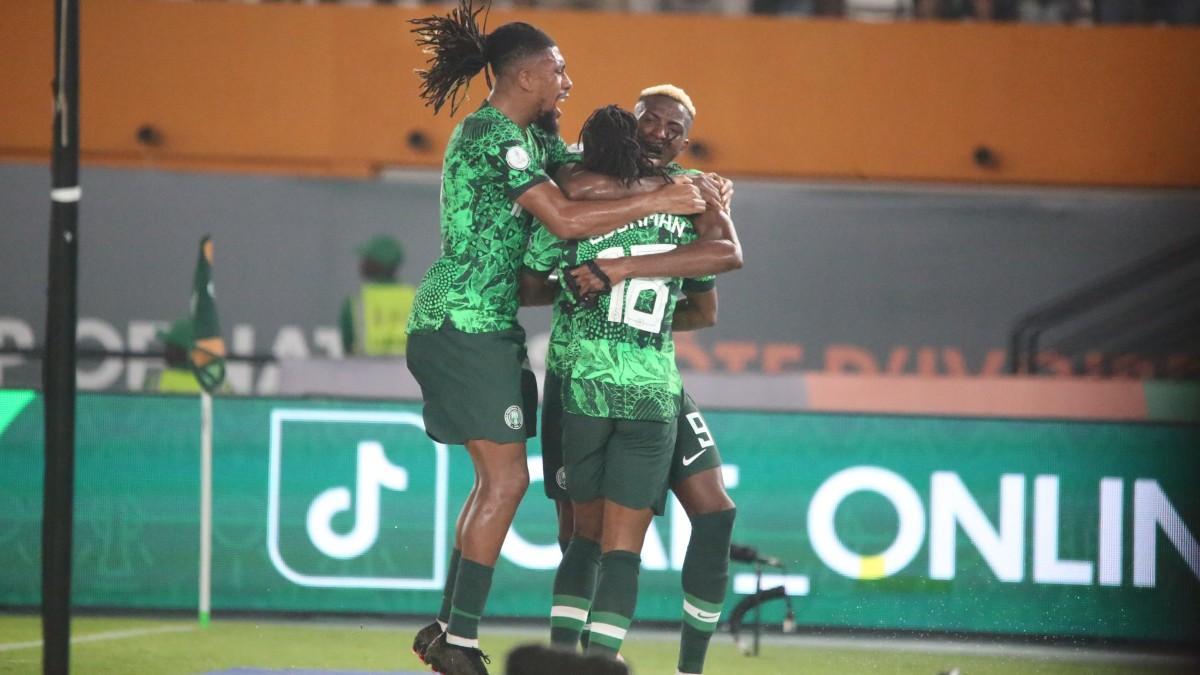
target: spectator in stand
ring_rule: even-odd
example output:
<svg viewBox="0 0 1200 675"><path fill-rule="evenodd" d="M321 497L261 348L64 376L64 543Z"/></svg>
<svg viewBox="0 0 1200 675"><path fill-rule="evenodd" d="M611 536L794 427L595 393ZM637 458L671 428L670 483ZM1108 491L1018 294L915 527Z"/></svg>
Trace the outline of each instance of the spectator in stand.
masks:
<svg viewBox="0 0 1200 675"><path fill-rule="evenodd" d="M164 358L165 366L156 381L148 382L148 389L160 393L183 394L199 394L201 388L191 369L188 355L193 346L193 332L191 319L182 319L173 322L167 331L158 331L157 338L164 344Z"/></svg>
<svg viewBox="0 0 1200 675"><path fill-rule="evenodd" d="M916 0L914 7L914 16L919 19L963 20L968 19L983 21L998 20L1003 22L1017 19L1018 0Z"/></svg>
<svg viewBox="0 0 1200 675"><path fill-rule="evenodd" d="M1092 13L1092 0L1021 0L1018 10L1018 18L1021 22L1036 23L1073 23L1080 21L1090 20Z"/></svg>
<svg viewBox="0 0 1200 675"><path fill-rule="evenodd" d="M1192 24L1200 23L1200 1L1196 0L1095 0L1095 19L1100 23L1147 23Z"/></svg>
<svg viewBox="0 0 1200 675"><path fill-rule="evenodd" d="M795 15L837 17L843 16L844 11L844 0L751 0L749 7L750 11L755 14L786 15Z"/></svg>
<svg viewBox="0 0 1200 675"><path fill-rule="evenodd" d="M362 282L356 295L346 298L342 306L339 322L344 353L348 355L369 356L405 356L407 340L406 328L416 291L412 285L399 282L397 276L403 261L403 249L399 242L389 236L379 235L357 248L360 259L359 269Z"/></svg>
<svg viewBox="0 0 1200 675"><path fill-rule="evenodd" d="M1200 0L492 0L495 7L524 7L642 13L671 12L737 15L752 14L769 15L839 17L874 19L902 19L910 17L921 19L1001 21L1018 21L1036 23L1088 23L1091 19L1103 24L1138 23L1185 25L1200 24ZM250 4L318 4L416 6L439 3L444 0L208 0L214 2L238 2Z"/></svg>

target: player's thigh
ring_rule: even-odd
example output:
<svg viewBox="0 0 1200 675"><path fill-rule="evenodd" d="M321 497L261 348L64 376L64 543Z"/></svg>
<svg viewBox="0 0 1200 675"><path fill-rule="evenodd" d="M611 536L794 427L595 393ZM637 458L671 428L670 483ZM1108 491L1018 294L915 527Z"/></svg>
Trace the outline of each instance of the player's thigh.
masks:
<svg viewBox="0 0 1200 675"><path fill-rule="evenodd" d="M606 471L606 448L616 425L612 419L593 417L564 412L561 419L563 427L562 440L565 488L571 501L577 503L591 502L603 495L603 482Z"/></svg>
<svg viewBox="0 0 1200 675"><path fill-rule="evenodd" d="M416 332L409 336L407 364L421 388L424 402L423 415L427 433L434 439L446 444L464 444L469 440L482 439L498 443L522 443L536 432L536 382L525 366L524 332L518 328L498 332L473 334L459 331L447 322L440 330Z"/></svg>
<svg viewBox="0 0 1200 675"><path fill-rule="evenodd" d="M672 452L675 442L676 424L651 421L617 420L614 432L606 450L603 496L616 504L633 510L650 509L657 513L662 513Z"/></svg>

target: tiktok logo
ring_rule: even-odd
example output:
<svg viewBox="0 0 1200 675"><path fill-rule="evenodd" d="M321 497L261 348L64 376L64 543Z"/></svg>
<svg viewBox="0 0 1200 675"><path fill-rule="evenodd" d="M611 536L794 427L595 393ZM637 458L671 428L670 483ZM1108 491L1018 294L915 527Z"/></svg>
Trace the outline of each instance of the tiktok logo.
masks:
<svg viewBox="0 0 1200 675"><path fill-rule="evenodd" d="M412 412L280 409L271 412L267 545L272 564L281 575L299 586L432 590L442 589L446 576L448 455L447 446L429 440L420 415Z"/></svg>
<svg viewBox="0 0 1200 675"><path fill-rule="evenodd" d="M381 488L404 492L408 487L408 473L404 468L395 466L388 461L382 445L376 441L363 441L358 444L357 461L355 525L348 534L339 534L332 529L333 516L350 509L351 495L349 488L339 486L330 488L320 494L310 505L307 516L307 531L312 542L320 551L331 557L344 560L360 556L376 543L379 533L379 507Z"/></svg>

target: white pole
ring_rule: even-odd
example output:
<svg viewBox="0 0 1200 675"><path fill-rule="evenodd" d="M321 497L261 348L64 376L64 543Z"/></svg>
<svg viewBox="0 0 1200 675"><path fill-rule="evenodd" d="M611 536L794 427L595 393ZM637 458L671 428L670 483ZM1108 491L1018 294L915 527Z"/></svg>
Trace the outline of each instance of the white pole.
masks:
<svg viewBox="0 0 1200 675"><path fill-rule="evenodd" d="M200 542L199 616L200 627L207 627L210 619L211 565L212 475L212 434L213 430L212 397L208 392L201 392L201 489Z"/></svg>

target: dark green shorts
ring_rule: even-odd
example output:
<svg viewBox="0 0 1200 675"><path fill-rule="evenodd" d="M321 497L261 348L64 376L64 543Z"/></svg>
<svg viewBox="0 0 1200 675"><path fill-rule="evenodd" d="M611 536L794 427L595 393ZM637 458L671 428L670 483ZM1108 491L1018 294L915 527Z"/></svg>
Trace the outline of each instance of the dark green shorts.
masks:
<svg viewBox="0 0 1200 675"><path fill-rule="evenodd" d="M570 500L566 490L565 472L563 465L562 436L562 378L548 370L544 379L541 423L541 441L544 491L547 497L556 500Z"/></svg>
<svg viewBox="0 0 1200 675"><path fill-rule="evenodd" d="M685 391L682 400L675 449L670 471L670 485L675 486L688 477L710 469L720 467L722 463L715 440L695 402Z"/></svg>
<svg viewBox="0 0 1200 675"><path fill-rule="evenodd" d="M469 440L483 439L501 443L523 442L536 433L536 381L526 362L525 333L520 327L491 333L467 333L457 330L447 321L439 330L417 332L408 336L407 365L420 386L424 403L423 415L427 434L436 441L448 444L464 444Z"/></svg>
<svg viewBox="0 0 1200 675"><path fill-rule="evenodd" d="M590 417L565 412L562 416L566 490L572 502L586 502L602 497L631 509L654 509L657 514L662 514L677 426L671 423Z"/></svg>
<svg viewBox="0 0 1200 675"><path fill-rule="evenodd" d="M703 471L721 466L721 458L714 438L693 399L684 392L668 482L672 487L685 479ZM544 490L547 497L556 500L569 500L565 485L565 473L563 469L561 378L548 371L545 378L541 422L541 438Z"/></svg>

